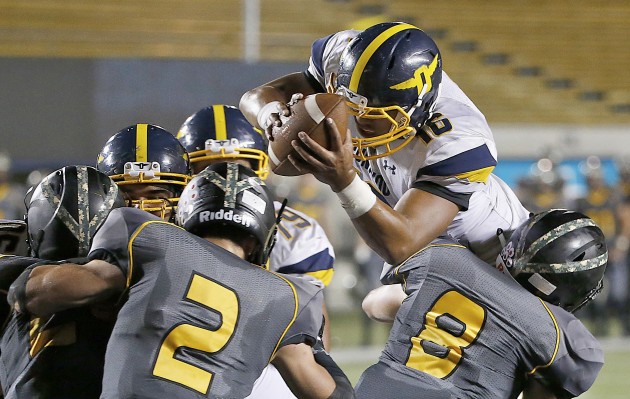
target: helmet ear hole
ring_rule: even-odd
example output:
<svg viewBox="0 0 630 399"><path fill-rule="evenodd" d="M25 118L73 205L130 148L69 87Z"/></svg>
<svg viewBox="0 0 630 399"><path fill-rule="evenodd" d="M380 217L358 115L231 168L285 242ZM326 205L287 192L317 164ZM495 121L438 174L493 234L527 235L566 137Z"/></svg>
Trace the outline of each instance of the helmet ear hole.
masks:
<svg viewBox="0 0 630 399"><path fill-rule="evenodd" d="M574 261L580 261L584 259L586 255L586 252L582 252L582 253L572 259Z"/></svg>

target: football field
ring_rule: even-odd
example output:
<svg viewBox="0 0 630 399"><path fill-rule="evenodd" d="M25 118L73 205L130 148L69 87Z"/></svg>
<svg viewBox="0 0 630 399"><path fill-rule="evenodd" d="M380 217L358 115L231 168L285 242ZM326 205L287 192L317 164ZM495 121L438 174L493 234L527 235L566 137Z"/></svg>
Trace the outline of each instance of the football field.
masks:
<svg viewBox="0 0 630 399"><path fill-rule="evenodd" d="M331 329L333 340L332 356L346 373L353 384L357 382L362 372L377 360L383 345L379 345L374 342L386 339L387 330L384 325L378 325L373 332L372 344L366 347L347 345L358 341L362 324L355 314L344 314L343 317L333 317L331 321ZM580 397L587 399L626 399L630 397L630 339L616 338L602 338L601 342L605 352L605 364L592 388Z"/></svg>

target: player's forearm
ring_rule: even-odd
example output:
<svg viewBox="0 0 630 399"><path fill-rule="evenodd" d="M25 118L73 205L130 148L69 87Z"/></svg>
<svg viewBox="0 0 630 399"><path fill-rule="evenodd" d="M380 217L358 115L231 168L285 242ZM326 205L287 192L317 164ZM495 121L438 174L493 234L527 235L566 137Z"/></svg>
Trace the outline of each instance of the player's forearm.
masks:
<svg viewBox="0 0 630 399"><path fill-rule="evenodd" d="M388 263L396 266L426 246L439 235L444 233L460 209L456 205L448 200L418 189L409 189L393 208L379 200L375 200L366 212L354 217L348 209L346 209L352 220L355 227L366 243ZM359 198L350 204L359 204L359 208L363 207L362 212L367 206L362 204L362 198L366 197L371 193L366 191L363 195L353 194L354 198ZM345 202L342 198L342 207Z"/></svg>
<svg viewBox="0 0 630 399"><path fill-rule="evenodd" d="M368 212L352 221L357 231L370 248L376 252L384 261L393 265L399 264L427 245L445 229L429 223L417 224L415 220L407 217L394 210L379 200Z"/></svg>
<svg viewBox="0 0 630 399"><path fill-rule="evenodd" d="M111 273L105 275L86 265L78 265L69 263L60 265L46 265L37 267L30 273L25 289L24 308L23 310L35 315L47 315L67 309L99 302L122 290L124 283L122 278L113 278Z"/></svg>
<svg viewBox="0 0 630 399"><path fill-rule="evenodd" d="M261 109L267 104L274 101L278 101L284 104L288 103L294 93L301 93L305 95L315 93L304 76L302 72L296 72L282 77L252 89L243 94L239 103L239 108L249 122L254 126L260 128L258 121L258 115Z"/></svg>
<svg viewBox="0 0 630 399"><path fill-rule="evenodd" d="M399 283L398 284L382 286L371 291L364 299L362 303L362 309L370 319L381 322L392 323L395 319L397 313L406 295Z"/></svg>
<svg viewBox="0 0 630 399"><path fill-rule="evenodd" d="M305 344L294 344L286 345L280 348L272 361L295 396L299 398L316 399L339 399L354 398L354 391L351 384L346 376L324 350L319 340L316 346L312 348Z"/></svg>

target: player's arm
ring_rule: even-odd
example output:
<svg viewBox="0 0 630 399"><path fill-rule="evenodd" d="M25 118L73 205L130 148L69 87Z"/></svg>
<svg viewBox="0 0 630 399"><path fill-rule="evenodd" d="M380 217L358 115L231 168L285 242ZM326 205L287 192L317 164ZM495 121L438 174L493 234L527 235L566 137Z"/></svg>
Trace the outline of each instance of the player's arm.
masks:
<svg viewBox="0 0 630 399"><path fill-rule="evenodd" d="M289 112L286 105L295 93L300 93L304 95L314 94L316 90L303 72L298 72L289 74L250 90L243 94L240 100L239 106L241 111L247 119L253 126L266 130L269 135L274 124L280 123L279 115L289 116Z"/></svg>
<svg viewBox="0 0 630 399"><path fill-rule="evenodd" d="M362 309L370 319L382 322L393 323L396 315L406 295L400 284L395 284L391 285L385 285L377 288L369 292L362 302Z"/></svg>
<svg viewBox="0 0 630 399"><path fill-rule="evenodd" d="M280 348L271 363L276 367L291 390L299 398L317 399L332 398L336 399L347 398L354 398L354 391L351 384L346 376L327 353L322 349L314 354L313 348L305 343L286 345Z"/></svg>
<svg viewBox="0 0 630 399"><path fill-rule="evenodd" d="M116 266L102 260L93 260L84 265L69 263L57 265L42 265L26 271L12 284L9 293L9 302L16 310L40 316L47 315L70 308L101 302L115 294L122 292L125 286L125 279L121 270Z"/></svg>
<svg viewBox="0 0 630 399"><path fill-rule="evenodd" d="M347 136L344 144L333 120L327 119L326 123L329 129L332 149L328 150L314 142L307 134L299 133L299 139L291 143L301 157L288 156L290 160L296 168L304 173L312 173L316 178L329 186L340 198L342 205L352 220L355 227L364 241L388 263L395 265L399 264L419 250L427 245L447 228L459 211L459 206L444 198L419 189L411 189L406 192L393 209L375 196L367 183L361 181L354 170L350 131L344 132Z"/></svg>

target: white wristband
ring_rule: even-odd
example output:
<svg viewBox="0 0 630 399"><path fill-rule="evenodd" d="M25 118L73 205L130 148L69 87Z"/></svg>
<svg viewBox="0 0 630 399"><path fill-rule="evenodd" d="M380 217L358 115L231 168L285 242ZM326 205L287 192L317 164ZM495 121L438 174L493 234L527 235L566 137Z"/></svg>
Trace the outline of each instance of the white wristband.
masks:
<svg viewBox="0 0 630 399"><path fill-rule="evenodd" d="M270 116L274 113L279 113L279 105L282 104L278 101L273 101L264 105L260 110L257 115L257 121L259 125L262 129L266 129L270 124Z"/></svg>
<svg viewBox="0 0 630 399"><path fill-rule="evenodd" d="M352 182L345 188L337 194L343 207L351 219L357 218L368 212L373 207L377 200L376 196L372 191L371 187L366 182L362 181L360 177L356 175Z"/></svg>

